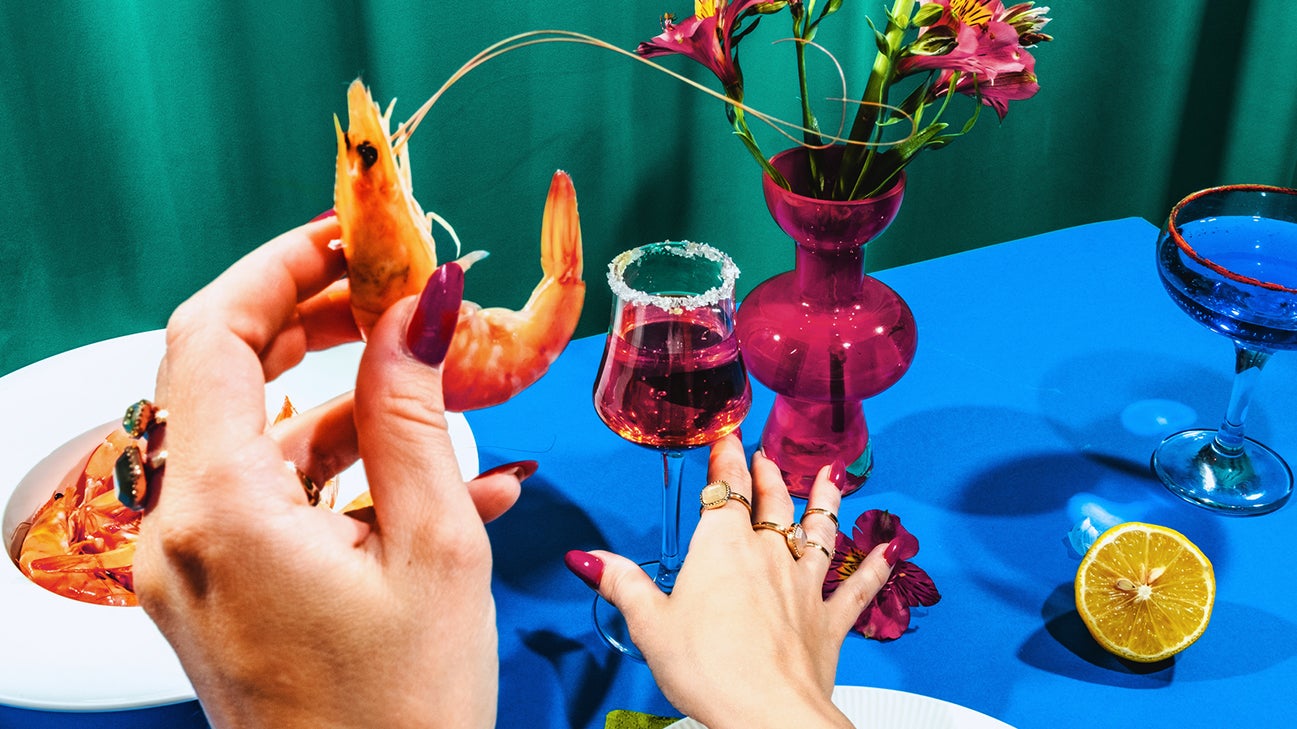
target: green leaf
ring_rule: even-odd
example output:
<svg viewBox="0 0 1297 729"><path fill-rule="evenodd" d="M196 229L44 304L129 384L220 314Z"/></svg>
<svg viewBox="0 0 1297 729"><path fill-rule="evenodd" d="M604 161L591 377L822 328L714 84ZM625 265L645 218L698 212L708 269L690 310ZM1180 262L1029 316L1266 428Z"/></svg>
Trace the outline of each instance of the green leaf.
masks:
<svg viewBox="0 0 1297 729"><path fill-rule="evenodd" d="M899 106L900 110L914 119L916 124L922 120L922 111L926 105L925 101L929 92L929 83L923 83L915 87ZM878 125L885 126L900 123L909 124L911 120L899 113L895 113L887 120Z"/></svg>
<svg viewBox="0 0 1297 729"><path fill-rule="evenodd" d="M869 25L873 32L875 43L879 53L885 56L889 56L891 52L890 44L885 34L877 30L877 29L870 20Z"/></svg>
<svg viewBox="0 0 1297 729"><path fill-rule="evenodd" d="M920 151L949 126L946 122L939 122L930 125L914 136L897 145L894 149L900 159L907 161Z"/></svg>
<svg viewBox="0 0 1297 729"><path fill-rule="evenodd" d="M973 128L977 122L983 106L979 97L976 101L975 109L973 113L964 125L960 135L965 134Z"/></svg>

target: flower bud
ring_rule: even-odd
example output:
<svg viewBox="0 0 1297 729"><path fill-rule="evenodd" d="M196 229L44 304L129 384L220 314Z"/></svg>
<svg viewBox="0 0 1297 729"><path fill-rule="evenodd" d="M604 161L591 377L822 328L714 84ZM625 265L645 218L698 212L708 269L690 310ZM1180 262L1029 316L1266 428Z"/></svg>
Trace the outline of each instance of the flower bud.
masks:
<svg viewBox="0 0 1297 729"><path fill-rule="evenodd" d="M958 46L955 30L947 26L939 26L930 28L905 48L905 55L926 56L946 55Z"/></svg>
<svg viewBox="0 0 1297 729"><path fill-rule="evenodd" d="M942 15L945 10L943 6L938 3L926 3L920 6L911 18L910 25L917 28L933 25Z"/></svg>

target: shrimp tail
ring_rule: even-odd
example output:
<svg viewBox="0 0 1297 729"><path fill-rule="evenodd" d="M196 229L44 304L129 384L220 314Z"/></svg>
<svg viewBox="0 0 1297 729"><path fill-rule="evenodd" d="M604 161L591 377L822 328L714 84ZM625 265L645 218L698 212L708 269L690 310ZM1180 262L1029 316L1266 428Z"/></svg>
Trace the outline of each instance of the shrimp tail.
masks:
<svg viewBox="0 0 1297 729"><path fill-rule="evenodd" d="M463 302L453 341L443 366L443 388L447 410L466 411L501 404L538 380L563 350L575 332L584 301L582 238L575 189L570 177L561 170L553 174L541 222L540 261L543 275L526 304L518 312L496 307L482 308L470 301Z"/></svg>
<svg viewBox="0 0 1297 729"><path fill-rule="evenodd" d="M583 260L582 238L574 186L570 176L560 169L553 176L542 219L541 246L541 266L547 278L553 278L561 285L580 283L582 290Z"/></svg>

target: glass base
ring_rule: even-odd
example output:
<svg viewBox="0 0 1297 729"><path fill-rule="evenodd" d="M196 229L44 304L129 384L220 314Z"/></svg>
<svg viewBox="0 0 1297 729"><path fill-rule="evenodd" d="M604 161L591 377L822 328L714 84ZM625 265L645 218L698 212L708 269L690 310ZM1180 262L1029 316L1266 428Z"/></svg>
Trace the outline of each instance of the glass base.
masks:
<svg viewBox="0 0 1297 729"><path fill-rule="evenodd" d="M596 595L593 605L593 614L596 627L600 637L611 648L632 659L644 663L645 659L631 639L624 617L617 609L601 597Z"/></svg>
<svg viewBox="0 0 1297 729"><path fill-rule="evenodd" d="M766 456L778 466L791 496L807 500L818 471L839 459L846 465L845 480L839 485L843 496L851 495L865 483L873 467L872 446L860 401L822 402L798 399L777 394L762 434L761 446Z"/></svg>
<svg viewBox="0 0 1297 729"><path fill-rule="evenodd" d="M600 637L611 648L632 659L642 663L646 662L642 654L632 641L626 621L618 609L597 594L594 599L592 610L595 627ZM657 560L638 564L650 575L656 575L660 564ZM662 589L661 575L655 580ZM670 580L674 584L674 574ZM662 590L669 593L669 589Z"/></svg>
<svg viewBox="0 0 1297 729"><path fill-rule="evenodd" d="M1195 429L1180 432L1167 437L1154 452L1151 464L1153 471L1171 492L1198 506L1224 514L1244 516L1266 514L1283 506L1291 495L1293 480L1291 469L1275 451L1255 440L1245 437L1241 454L1233 455L1225 454L1215 446L1216 431L1211 429Z"/></svg>

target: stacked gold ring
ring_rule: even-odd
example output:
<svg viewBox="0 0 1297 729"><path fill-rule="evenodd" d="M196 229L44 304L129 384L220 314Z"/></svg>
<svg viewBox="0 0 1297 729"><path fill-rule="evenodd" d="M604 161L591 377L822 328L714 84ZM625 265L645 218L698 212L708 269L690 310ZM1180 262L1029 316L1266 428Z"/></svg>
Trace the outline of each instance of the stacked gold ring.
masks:
<svg viewBox="0 0 1297 729"><path fill-rule="evenodd" d="M827 517L833 522L835 529L839 527L839 523L837 515L831 511L827 509L816 507L807 508L803 513L802 518L803 522L807 516L813 514L821 514Z"/></svg>
<svg viewBox="0 0 1297 729"><path fill-rule="evenodd" d="M808 542L806 534L800 523L795 523L785 527L772 522L763 521L753 524L753 530L760 529L774 531L783 535L787 546L794 559L800 559L805 553Z"/></svg>
<svg viewBox="0 0 1297 729"><path fill-rule="evenodd" d="M820 550L831 562L835 555L836 550L825 546L817 542L808 540L805 545L810 548L814 548Z"/></svg>

